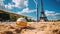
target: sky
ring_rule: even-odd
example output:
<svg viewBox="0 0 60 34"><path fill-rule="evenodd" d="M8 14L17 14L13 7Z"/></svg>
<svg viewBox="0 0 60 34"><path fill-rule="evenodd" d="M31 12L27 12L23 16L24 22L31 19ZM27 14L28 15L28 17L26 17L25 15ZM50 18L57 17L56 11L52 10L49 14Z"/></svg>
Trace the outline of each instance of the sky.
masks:
<svg viewBox="0 0 60 34"><path fill-rule="evenodd" d="M36 2L35 4L34 0L0 0L0 8L4 9L5 10L9 10L7 11L13 12L19 14L23 14L24 15L34 17L32 18L36 20ZM43 7L45 14L49 20L55 20L60 19L60 0L42 0L43 2ZM36 1L38 4L38 14L40 18L40 0L36 0Z"/></svg>

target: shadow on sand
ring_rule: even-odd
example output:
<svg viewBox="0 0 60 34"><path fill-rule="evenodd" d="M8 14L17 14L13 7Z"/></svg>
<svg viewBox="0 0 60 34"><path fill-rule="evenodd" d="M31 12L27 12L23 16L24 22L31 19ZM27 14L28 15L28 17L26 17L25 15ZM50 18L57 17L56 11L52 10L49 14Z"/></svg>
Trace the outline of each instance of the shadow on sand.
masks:
<svg viewBox="0 0 60 34"><path fill-rule="evenodd" d="M20 34L23 29L25 29L34 30L35 28L27 26L27 27L22 28L14 30L17 32L15 33L19 33Z"/></svg>

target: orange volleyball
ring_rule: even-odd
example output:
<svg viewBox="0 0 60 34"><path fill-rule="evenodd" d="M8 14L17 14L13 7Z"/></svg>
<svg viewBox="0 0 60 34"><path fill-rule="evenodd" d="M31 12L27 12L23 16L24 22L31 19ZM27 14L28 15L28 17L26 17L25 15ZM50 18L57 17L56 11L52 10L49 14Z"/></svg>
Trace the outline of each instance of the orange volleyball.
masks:
<svg viewBox="0 0 60 34"><path fill-rule="evenodd" d="M16 22L17 25L23 26L27 26L27 22Z"/></svg>
<svg viewBox="0 0 60 34"><path fill-rule="evenodd" d="M26 28L27 24L26 19L22 18L18 18L16 24L21 26L25 26Z"/></svg>

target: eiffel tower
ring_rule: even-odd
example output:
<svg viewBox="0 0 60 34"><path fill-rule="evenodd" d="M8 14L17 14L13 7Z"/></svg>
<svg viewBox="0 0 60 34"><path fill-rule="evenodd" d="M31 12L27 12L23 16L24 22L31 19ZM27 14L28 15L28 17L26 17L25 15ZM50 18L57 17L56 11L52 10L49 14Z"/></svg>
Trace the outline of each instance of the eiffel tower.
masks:
<svg viewBox="0 0 60 34"><path fill-rule="evenodd" d="M39 21L46 21L44 22L48 21L48 20L45 14L43 9L43 5L42 0L40 0L40 17Z"/></svg>

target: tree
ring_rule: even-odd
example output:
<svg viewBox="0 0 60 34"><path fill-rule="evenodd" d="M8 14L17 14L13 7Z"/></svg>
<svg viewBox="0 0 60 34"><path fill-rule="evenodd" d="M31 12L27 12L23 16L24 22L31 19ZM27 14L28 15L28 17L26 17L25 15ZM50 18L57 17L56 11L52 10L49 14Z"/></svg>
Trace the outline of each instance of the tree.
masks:
<svg viewBox="0 0 60 34"><path fill-rule="evenodd" d="M60 19L56 20L59 21L60 21Z"/></svg>

